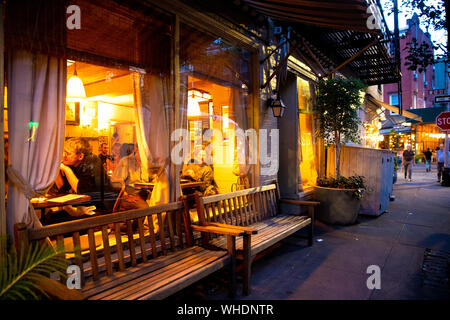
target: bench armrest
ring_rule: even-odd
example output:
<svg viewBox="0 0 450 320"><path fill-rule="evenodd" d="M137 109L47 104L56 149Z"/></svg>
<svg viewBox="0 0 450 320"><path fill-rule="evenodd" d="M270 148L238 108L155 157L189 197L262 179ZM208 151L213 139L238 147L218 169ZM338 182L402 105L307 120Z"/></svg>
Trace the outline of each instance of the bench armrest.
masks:
<svg viewBox="0 0 450 320"><path fill-rule="evenodd" d="M259 231L254 228L250 227L238 226L226 224L211 222L206 223L207 226L212 226L229 229L232 229L244 232L247 234L257 234L258 232Z"/></svg>
<svg viewBox="0 0 450 320"><path fill-rule="evenodd" d="M214 233L224 235L239 236L244 235L245 232L240 230L220 227L207 225L205 226L191 225L192 230L202 232Z"/></svg>
<svg viewBox="0 0 450 320"><path fill-rule="evenodd" d="M312 206L316 206L320 204L320 202L312 201L304 201L288 199L280 199L280 202L288 203L293 204L301 205Z"/></svg>

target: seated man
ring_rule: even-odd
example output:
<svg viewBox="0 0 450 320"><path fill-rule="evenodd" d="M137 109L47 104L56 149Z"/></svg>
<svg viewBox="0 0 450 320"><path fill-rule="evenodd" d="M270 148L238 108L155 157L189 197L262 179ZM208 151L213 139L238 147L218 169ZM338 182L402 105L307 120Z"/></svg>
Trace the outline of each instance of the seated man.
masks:
<svg viewBox="0 0 450 320"><path fill-rule="evenodd" d="M59 172L54 184L49 191L49 194L58 194L73 193L89 195L91 193L98 192L100 184L100 162L99 158L91 153L91 149L87 140L82 138L71 138L65 142L63 157ZM92 215L96 206L84 207L86 206L73 207L69 205L63 206L61 211L51 212L46 217L44 224L56 223L74 219L86 215Z"/></svg>
<svg viewBox="0 0 450 320"><path fill-rule="evenodd" d="M201 154L202 156L202 164L195 164L192 159L189 163L184 165L182 171L181 178L186 178L198 182L202 182L205 184L199 188L203 195L204 196L218 194L218 189L217 185L214 180L214 174L213 170L211 166L205 163L204 152L203 150Z"/></svg>

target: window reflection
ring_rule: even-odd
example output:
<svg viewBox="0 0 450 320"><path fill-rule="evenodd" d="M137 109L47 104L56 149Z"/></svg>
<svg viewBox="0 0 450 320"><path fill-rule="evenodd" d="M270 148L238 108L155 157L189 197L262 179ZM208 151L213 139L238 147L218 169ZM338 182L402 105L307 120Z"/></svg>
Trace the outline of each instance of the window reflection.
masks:
<svg viewBox="0 0 450 320"><path fill-rule="evenodd" d="M317 173L315 158L313 121L312 106L310 88L309 82L297 77L298 104L299 114L299 124L300 166L301 182L302 180L303 189L316 185Z"/></svg>

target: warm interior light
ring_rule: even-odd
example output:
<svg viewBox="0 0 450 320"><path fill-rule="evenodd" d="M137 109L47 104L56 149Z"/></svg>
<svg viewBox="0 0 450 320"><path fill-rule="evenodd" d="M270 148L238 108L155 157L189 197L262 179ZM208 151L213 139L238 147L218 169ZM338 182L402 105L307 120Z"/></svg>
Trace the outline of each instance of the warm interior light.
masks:
<svg viewBox="0 0 450 320"><path fill-rule="evenodd" d="M72 101L79 102L85 99L86 99L86 95L84 86L82 80L77 76L76 67L76 62L74 65L74 76L70 77L67 83L66 94L66 98L68 101Z"/></svg>
<svg viewBox="0 0 450 320"><path fill-rule="evenodd" d="M188 105L187 116L192 117L201 115L200 108L199 104L196 98L189 96L188 99Z"/></svg>
<svg viewBox="0 0 450 320"><path fill-rule="evenodd" d="M93 119L95 118L96 110L95 108L86 106L83 106L82 113L81 111L80 118L80 125L83 127L87 127L92 126Z"/></svg>
<svg viewBox="0 0 450 320"><path fill-rule="evenodd" d="M222 106L222 124L223 130L225 130L229 128L229 106Z"/></svg>

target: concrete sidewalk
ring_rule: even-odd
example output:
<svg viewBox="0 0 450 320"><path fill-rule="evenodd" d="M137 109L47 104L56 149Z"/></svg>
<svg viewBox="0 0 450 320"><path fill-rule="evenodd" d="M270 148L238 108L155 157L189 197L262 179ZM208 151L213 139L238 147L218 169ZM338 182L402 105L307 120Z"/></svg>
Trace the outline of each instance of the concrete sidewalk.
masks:
<svg viewBox="0 0 450 320"><path fill-rule="evenodd" d="M449 291L429 286L423 284L422 265L426 248L450 252L450 188L440 186L437 182L436 167L429 173L425 172L424 166L416 166L413 173L412 182L407 182L399 171L398 181L394 186L395 201L390 202L387 212L377 217L359 216L357 224L350 226L328 226L316 220L315 241L313 247L308 247L305 240L292 236L283 241L283 245L255 263L253 267L252 292L249 296L245 297L238 293L237 300L256 299L268 300L291 299L354 299L358 300L377 299L450 299ZM177 300L187 298L196 298L203 300L227 299L224 274L216 274L211 278L191 287L171 299ZM369 265L378 265L381 270L381 289L368 290L366 283L369 276L366 272ZM211 283L216 283L222 279L223 283L219 287L211 288Z"/></svg>

